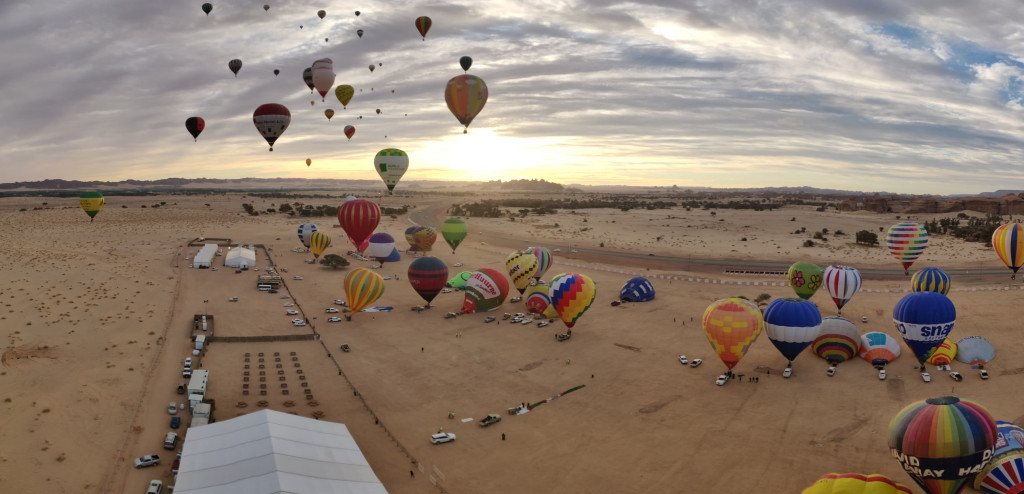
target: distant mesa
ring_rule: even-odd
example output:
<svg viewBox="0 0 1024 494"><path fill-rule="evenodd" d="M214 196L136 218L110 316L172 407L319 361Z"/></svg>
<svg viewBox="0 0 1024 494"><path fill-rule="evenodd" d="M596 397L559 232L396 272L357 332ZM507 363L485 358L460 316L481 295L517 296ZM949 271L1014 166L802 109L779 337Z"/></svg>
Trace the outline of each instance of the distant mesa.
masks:
<svg viewBox="0 0 1024 494"><path fill-rule="evenodd" d="M973 211L986 214L1007 215L1024 213L1024 193L1008 193L998 197L962 197L952 198L936 196L922 197L880 196L855 196L839 202L839 211L867 211L879 213L945 213L965 211Z"/></svg>

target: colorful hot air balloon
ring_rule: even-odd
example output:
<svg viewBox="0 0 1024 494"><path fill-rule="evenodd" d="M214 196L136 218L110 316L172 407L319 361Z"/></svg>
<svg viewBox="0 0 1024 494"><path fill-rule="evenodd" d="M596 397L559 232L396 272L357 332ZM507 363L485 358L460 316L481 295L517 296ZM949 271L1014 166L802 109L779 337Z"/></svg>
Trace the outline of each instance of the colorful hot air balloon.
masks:
<svg viewBox="0 0 1024 494"><path fill-rule="evenodd" d="M620 291L619 298L624 301L635 302L645 302L655 299L655 291L652 283L646 277L633 277L624 284Z"/></svg>
<svg viewBox="0 0 1024 494"><path fill-rule="evenodd" d="M387 148L379 151L374 158L374 165L378 174L384 182L391 194L398 182L408 169L409 163L409 158L406 152L399 149L391 148Z"/></svg>
<svg viewBox="0 0 1024 494"><path fill-rule="evenodd" d="M952 302L945 295L935 292L913 292L906 295L898 301L893 311L893 319L896 329L922 365L930 355L934 348L947 338L954 326L956 315L956 310Z"/></svg>
<svg viewBox="0 0 1024 494"><path fill-rule="evenodd" d="M861 284L861 275L857 269L850 267L838 265L832 265L825 269L824 276L824 285L838 308L840 316L842 309L857 292Z"/></svg>
<svg viewBox="0 0 1024 494"><path fill-rule="evenodd" d="M591 278L585 275L576 273L564 273L553 277L550 283L549 294L551 303L566 326L571 329L592 304L596 296L596 285Z"/></svg>
<svg viewBox="0 0 1024 494"><path fill-rule="evenodd" d="M508 292L508 281L502 274L493 269L483 268L471 274L465 285L465 295L462 312L467 314L477 312L483 312L495 310L504 302Z"/></svg>
<svg viewBox="0 0 1024 494"><path fill-rule="evenodd" d="M748 300L739 298L727 298L718 300L707 307L703 315L702 323L706 336L716 353L729 370L734 368L746 353L760 334L764 326L762 314L758 307Z"/></svg>
<svg viewBox="0 0 1024 494"><path fill-rule="evenodd" d="M80 206L89 216L91 221L93 221L96 215L102 208L105 202L105 200L102 194L96 191L88 191L80 194Z"/></svg>
<svg viewBox="0 0 1024 494"><path fill-rule="evenodd" d="M819 265L808 262L802 261L797 262L790 266L787 275L789 284L796 294L801 298L809 300L822 284L823 278L823 271Z"/></svg>
<svg viewBox="0 0 1024 494"><path fill-rule="evenodd" d="M997 426L991 414L981 405L971 400L947 396L918 401L908 405L891 420L888 430L888 442L891 453L916 483L929 494L951 494L960 493L986 465L994 455L997 430Z"/></svg>
<svg viewBox="0 0 1024 494"><path fill-rule="evenodd" d="M346 125L344 129L344 133L346 137L350 140L354 134L356 130L354 126L350 125Z"/></svg>
<svg viewBox="0 0 1024 494"><path fill-rule="evenodd" d="M453 217L445 220L442 225L441 230L442 236L445 240L452 248L454 254L456 249L468 234L468 227L463 220Z"/></svg>
<svg viewBox="0 0 1024 494"><path fill-rule="evenodd" d="M325 101L325 96L334 84L336 75L333 70L333 61L329 58L323 58L315 61L312 65L312 78L314 86L317 91L322 97L322 101Z"/></svg>
<svg viewBox="0 0 1024 494"><path fill-rule="evenodd" d="M529 254L519 251L511 253L507 258L505 265L513 284L518 291L522 295L529 286L532 278L535 273L538 266L537 258L531 254Z"/></svg>
<svg viewBox="0 0 1024 494"><path fill-rule="evenodd" d="M958 352L958 345L950 340L951 339L947 338L935 348L930 356L926 360L927 363L938 366L942 366L950 364Z"/></svg>
<svg viewBox="0 0 1024 494"><path fill-rule="evenodd" d="M1024 226L1018 223L1011 223L998 227L992 234L991 242L995 251L1000 258L1013 273L1010 279L1014 279L1018 270L1024 263Z"/></svg>
<svg viewBox="0 0 1024 494"><path fill-rule="evenodd" d="M545 284L538 284L528 288L525 300L528 312L536 314L544 314L548 309L550 305L549 286Z"/></svg>
<svg viewBox="0 0 1024 494"><path fill-rule="evenodd" d="M982 366L995 358L995 351L993 345L986 339L980 336L974 336L962 337L957 343L956 360L975 366Z"/></svg>
<svg viewBox="0 0 1024 494"><path fill-rule="evenodd" d="M350 320L353 315L371 304L381 297L385 290L384 281L380 275L373 271L365 268L356 268L347 275L344 281L344 289L351 314L346 315L346 319Z"/></svg>
<svg viewBox="0 0 1024 494"><path fill-rule="evenodd" d="M409 251L416 250L416 246L413 238L413 234L419 226L409 226L404 233L406 241L410 244Z"/></svg>
<svg viewBox="0 0 1024 494"><path fill-rule="evenodd" d="M290 111L284 106L276 103L268 103L260 106L253 112L253 122L259 132L263 136L270 146L270 151L273 151L273 146L276 141L289 126L291 117Z"/></svg>
<svg viewBox="0 0 1024 494"><path fill-rule="evenodd" d="M309 249L312 254L313 252L314 258L318 259L325 249L330 246L331 242L330 236L326 233L318 230L311 233L309 239Z"/></svg>
<svg viewBox="0 0 1024 494"><path fill-rule="evenodd" d="M779 352L788 360L790 365L795 358L819 335L822 323L822 317L816 305L810 301L800 298L788 297L773 300L764 311L763 315L765 332Z"/></svg>
<svg viewBox="0 0 1024 494"><path fill-rule="evenodd" d="M861 335L855 324L846 319L835 317L829 317L822 320L818 336L812 341L812 350L821 358L834 365L851 359L858 355L861 342Z"/></svg>
<svg viewBox="0 0 1024 494"><path fill-rule="evenodd" d="M328 108L328 109L325 110L324 113L328 120L329 120L334 116L335 112L333 109Z"/></svg>
<svg viewBox="0 0 1024 494"><path fill-rule="evenodd" d="M446 283L446 287L460 289L464 288L468 280L472 275L472 271L463 271L450 278Z"/></svg>
<svg viewBox="0 0 1024 494"><path fill-rule="evenodd" d="M322 20L324 19L326 15L326 11L324 10L319 10L317 13L318 17Z"/></svg>
<svg viewBox="0 0 1024 494"><path fill-rule="evenodd" d="M338 210L338 217L339 223L351 240L354 246L358 249L361 244L370 237L380 222L381 212L379 206L371 201L363 199L355 199L351 201L347 200Z"/></svg>
<svg viewBox="0 0 1024 494"><path fill-rule="evenodd" d="M364 32L364 30L362 29L358 29L356 32L358 37L360 38L363 36Z"/></svg>
<svg viewBox="0 0 1024 494"><path fill-rule="evenodd" d="M415 250L422 252L428 252L432 250L432 245L436 242L437 235L434 229L427 227L422 227L416 227L416 228L412 236L412 244L415 248Z"/></svg>
<svg viewBox="0 0 1024 494"><path fill-rule="evenodd" d="M468 126L485 105L488 97L488 89L483 80L476 76L466 74L451 78L446 85L445 94L445 100L450 111L464 127L464 133L468 133Z"/></svg>
<svg viewBox="0 0 1024 494"><path fill-rule="evenodd" d="M201 117L195 116L186 119L185 125L188 132L194 137L194 141L197 141L197 138L204 129L205 127L205 121Z"/></svg>
<svg viewBox="0 0 1024 494"><path fill-rule="evenodd" d="M448 278L448 267L443 261L435 257L429 256L424 256L416 259L410 263L408 270L407 276L412 287L427 303L426 307L430 307L430 303L445 286Z"/></svg>
<svg viewBox="0 0 1024 494"><path fill-rule="evenodd" d="M391 253L387 256L382 258L383 257L375 257L382 265L386 262L397 262L401 260L401 255L397 248L398 247L392 247Z"/></svg>
<svg viewBox="0 0 1024 494"><path fill-rule="evenodd" d="M237 74L242 67L242 61L239 59L233 59L228 62L228 67L234 74L236 78Z"/></svg>
<svg viewBox="0 0 1024 494"><path fill-rule="evenodd" d="M213 5L210 3L203 3L201 7L202 11L207 15L209 15L213 9Z"/></svg>
<svg viewBox="0 0 1024 494"><path fill-rule="evenodd" d="M314 224L310 223L304 223L299 226L297 232L300 241L304 247L309 248L310 246L310 237L313 232L318 231L318 227Z"/></svg>
<svg viewBox="0 0 1024 494"><path fill-rule="evenodd" d="M933 267L929 267L917 272L912 276L911 281L912 290L916 292L919 291L932 291L947 295L951 287L951 279L950 275L941 269Z"/></svg>
<svg viewBox="0 0 1024 494"><path fill-rule="evenodd" d="M538 265L536 273L534 274L534 278L539 281L542 276L547 272L551 265L552 261L552 256L550 251L544 247L529 247L523 252L533 254L538 260Z"/></svg>
<svg viewBox="0 0 1024 494"><path fill-rule="evenodd" d="M859 356L868 362L877 367L883 366L899 357L901 353L899 344L897 340L885 333L879 332L870 332L861 336L861 344Z"/></svg>
<svg viewBox="0 0 1024 494"><path fill-rule="evenodd" d="M460 65L464 71L468 72L468 71L471 66L473 62L472 58L468 56L462 56L459 61Z"/></svg>
<svg viewBox="0 0 1024 494"><path fill-rule="evenodd" d="M432 25L432 20L426 16L422 16L417 18L414 22L415 27L425 42L425 37Z"/></svg>
<svg viewBox="0 0 1024 494"><path fill-rule="evenodd" d="M887 243L890 253L904 266L905 274L909 274L909 268L920 256L928 245L928 233L923 226L913 222L901 222L890 227L887 236Z"/></svg>
<svg viewBox="0 0 1024 494"><path fill-rule="evenodd" d="M1010 422L997 421L996 449L992 459L974 479L973 488L987 494L1019 494L1024 493L1024 429Z"/></svg>
<svg viewBox="0 0 1024 494"><path fill-rule="evenodd" d="M371 257L375 258L382 263L391 253L395 248L395 242L394 237L387 233L379 232L371 235L369 239L369 244L366 253Z"/></svg>
<svg viewBox="0 0 1024 494"><path fill-rule="evenodd" d="M312 92L315 88L313 81L312 74L312 67L307 67L309 68L304 69L303 75L303 79L305 83Z"/></svg>
<svg viewBox="0 0 1024 494"><path fill-rule="evenodd" d="M876 474L867 475L855 473L839 474L831 473L823 476L809 487L803 490L801 494L913 494L909 488L890 479L884 475Z"/></svg>

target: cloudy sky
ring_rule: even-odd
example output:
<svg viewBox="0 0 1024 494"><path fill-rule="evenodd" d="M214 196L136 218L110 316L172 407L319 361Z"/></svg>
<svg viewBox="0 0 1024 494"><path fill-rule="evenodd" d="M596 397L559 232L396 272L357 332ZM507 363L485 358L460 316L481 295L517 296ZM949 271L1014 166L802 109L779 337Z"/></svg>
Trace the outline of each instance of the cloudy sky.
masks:
<svg viewBox="0 0 1024 494"><path fill-rule="evenodd" d="M562 183L736 187L759 186L812 186L852 190L950 194L1024 187L1024 30L1024 13L1019 0L808 0L734 1L636 0L396 1L214 0L210 16L201 11L202 1L66 0L0 2L0 120L5 182L58 178L85 180L276 177L376 179L372 158L381 148L401 148L411 156L406 180L542 178ZM469 72L486 80L490 98L465 135L444 102L446 80L463 73L457 60L465 54L475 60ZM303 83L302 71L322 56L333 59L337 83L354 85L357 93L345 110L330 92L324 102ZM254 108L273 101L291 109L291 125L271 151L252 123ZM203 116L207 127L195 143L183 124L189 116ZM417 34L413 20L424 14L434 21L425 41ZM236 78L227 67L229 59L244 61ZM345 124L357 127L351 141L342 134ZM330 122L322 113L329 107L337 112Z"/></svg>

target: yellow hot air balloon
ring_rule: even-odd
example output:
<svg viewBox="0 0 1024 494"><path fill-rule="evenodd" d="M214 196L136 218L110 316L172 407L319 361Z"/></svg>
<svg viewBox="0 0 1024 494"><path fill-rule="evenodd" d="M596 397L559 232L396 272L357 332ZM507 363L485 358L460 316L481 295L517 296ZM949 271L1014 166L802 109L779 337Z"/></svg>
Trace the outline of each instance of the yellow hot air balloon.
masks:
<svg viewBox="0 0 1024 494"><path fill-rule="evenodd" d="M330 237L325 233L318 230L313 232L310 236L310 250L314 255L317 259L331 243Z"/></svg>
<svg viewBox="0 0 1024 494"><path fill-rule="evenodd" d="M589 309L596 296L596 285L591 278L585 275L576 273L564 273L554 277L551 281L549 289L550 305L554 307L562 321L571 329L582 315Z"/></svg>
<svg viewBox="0 0 1024 494"><path fill-rule="evenodd" d="M539 264L537 257L531 253L527 254L520 251L516 251L509 255L506 260L506 266L509 275L514 285L521 295L530 285L531 280L536 273Z"/></svg>
<svg viewBox="0 0 1024 494"><path fill-rule="evenodd" d="M324 113L328 120L330 121L330 119L334 116L335 112L334 110L329 108L324 111Z"/></svg>
<svg viewBox="0 0 1024 494"><path fill-rule="evenodd" d="M803 490L801 494L913 494L910 488L894 481L883 475L875 474L867 475L855 473L840 474L832 473L823 476L809 487Z"/></svg>
<svg viewBox="0 0 1024 494"><path fill-rule="evenodd" d="M384 283L382 277L375 272L365 268L357 268L350 272L346 277L344 281L344 288L346 295L349 308L353 314L345 316L351 320L351 316L365 308L378 299L384 292Z"/></svg>
<svg viewBox="0 0 1024 494"><path fill-rule="evenodd" d="M717 301L708 306L703 315L703 328L709 341L719 357L728 369L732 369L742 358L759 335L764 327L764 322L762 314L758 307L748 300L739 298L725 298Z"/></svg>
<svg viewBox="0 0 1024 494"><path fill-rule="evenodd" d="M343 108L347 107L348 102L350 102L354 94L354 88L349 85L338 85L335 90L335 94L340 103L343 105Z"/></svg>
<svg viewBox="0 0 1024 494"><path fill-rule="evenodd" d="M91 220L89 221L93 221L95 216L102 208L105 202L105 200L102 194L96 191L88 191L80 194L80 207L90 216Z"/></svg>

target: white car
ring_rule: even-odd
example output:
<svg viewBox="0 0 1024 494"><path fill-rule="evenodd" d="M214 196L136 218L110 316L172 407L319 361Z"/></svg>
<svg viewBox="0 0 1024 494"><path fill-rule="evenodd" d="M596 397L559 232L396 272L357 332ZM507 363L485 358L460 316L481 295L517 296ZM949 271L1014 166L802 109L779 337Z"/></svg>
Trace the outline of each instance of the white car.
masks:
<svg viewBox="0 0 1024 494"><path fill-rule="evenodd" d="M326 313L339 313L339 310L336 308L331 307L331 308L324 309Z"/></svg>
<svg viewBox="0 0 1024 494"><path fill-rule="evenodd" d="M884 369L880 369L879 372L879 379L881 380L885 380L886 378L886 370Z"/></svg>
<svg viewBox="0 0 1024 494"><path fill-rule="evenodd" d="M160 494L162 491L162 487L163 485L161 480L154 479L150 481L146 494Z"/></svg>
<svg viewBox="0 0 1024 494"><path fill-rule="evenodd" d="M212 271L216 271L219 269L216 267L211 268Z"/></svg>
<svg viewBox="0 0 1024 494"><path fill-rule="evenodd" d="M544 327L549 325L550 323L551 322L544 320L546 321L542 321L537 324L538 327Z"/></svg>
<svg viewBox="0 0 1024 494"><path fill-rule="evenodd" d="M787 367L784 371L783 373L783 377L786 378L787 378L791 377L792 373L792 369L791 367Z"/></svg>
<svg viewBox="0 0 1024 494"><path fill-rule="evenodd" d="M454 264L454 267L462 267L463 265L463 263L459 262Z"/></svg>
<svg viewBox="0 0 1024 494"><path fill-rule="evenodd" d="M295 305L292 303L287 303L283 304L283 307L292 307Z"/></svg>
<svg viewBox="0 0 1024 494"><path fill-rule="evenodd" d="M230 299L229 297L229 302L236 302L238 301L238 297L231 297Z"/></svg>
<svg viewBox="0 0 1024 494"><path fill-rule="evenodd" d="M287 310L286 313L286 315L297 315L300 313L296 310Z"/></svg>
<svg viewBox="0 0 1024 494"><path fill-rule="evenodd" d="M178 411L178 408L176 402L171 401L168 406L167 411L167 412L172 415L176 415Z"/></svg>
<svg viewBox="0 0 1024 494"><path fill-rule="evenodd" d="M963 377L962 376L959 372L953 371L951 372L950 373L950 377L956 381L958 382L962 381Z"/></svg>
<svg viewBox="0 0 1024 494"><path fill-rule="evenodd" d="M557 248L553 249L553 252L561 252L561 249L560 248Z"/></svg>
<svg viewBox="0 0 1024 494"><path fill-rule="evenodd" d="M694 368L699 366L702 362L702 359L698 358L691 361L689 365Z"/></svg>
<svg viewBox="0 0 1024 494"><path fill-rule="evenodd" d="M298 318L296 318L291 321L294 324L303 323L305 322L304 319Z"/></svg>
<svg viewBox="0 0 1024 494"><path fill-rule="evenodd" d="M927 372L922 372L921 375L923 381L927 383L931 381L931 377L929 373Z"/></svg>
<svg viewBox="0 0 1024 494"><path fill-rule="evenodd" d="M989 378L989 374L987 370L983 369L981 370L980 371L980 375L981 379L986 380Z"/></svg>
<svg viewBox="0 0 1024 494"><path fill-rule="evenodd" d="M140 468L154 466L158 465L160 463L160 459L159 455L145 455L134 460L135 468Z"/></svg>
<svg viewBox="0 0 1024 494"><path fill-rule="evenodd" d="M303 277L301 276L295 276L294 275L293 280L303 280Z"/></svg>
<svg viewBox="0 0 1024 494"><path fill-rule="evenodd" d="M186 368L190 368L192 363L192 359L191 357L187 357L184 362L184 367Z"/></svg>
<svg viewBox="0 0 1024 494"><path fill-rule="evenodd" d="M340 322L343 320L339 317L331 317L327 319L327 322Z"/></svg>
<svg viewBox="0 0 1024 494"><path fill-rule="evenodd" d="M680 355L679 358L680 363L685 365L686 364L690 363L685 355Z"/></svg>
<svg viewBox="0 0 1024 494"><path fill-rule="evenodd" d="M836 367L835 366L831 366L828 368L827 375L830 376L830 377L834 375L836 371Z"/></svg>
<svg viewBox="0 0 1024 494"><path fill-rule="evenodd" d="M530 318L526 318L521 320L521 324L524 325L528 325L532 323L534 319Z"/></svg>
<svg viewBox="0 0 1024 494"><path fill-rule="evenodd" d="M285 294L286 295L281 295L280 298L283 299L289 299L290 297L289 295Z"/></svg>
<svg viewBox="0 0 1024 494"><path fill-rule="evenodd" d="M457 438L454 433L436 433L431 436L431 444L439 444L453 441Z"/></svg>
<svg viewBox="0 0 1024 494"><path fill-rule="evenodd" d="M347 306L347 302L342 300L334 300L333 302L335 305L344 306L342 307Z"/></svg>
<svg viewBox="0 0 1024 494"><path fill-rule="evenodd" d="M193 264L189 264L188 267L189 268L193 268Z"/></svg>
<svg viewBox="0 0 1024 494"><path fill-rule="evenodd" d="M451 293L452 291L452 289L447 287L441 290L441 293Z"/></svg>
<svg viewBox="0 0 1024 494"><path fill-rule="evenodd" d="M382 277L383 280L391 280L392 278L392 277L387 275Z"/></svg>
<svg viewBox="0 0 1024 494"><path fill-rule="evenodd" d="M255 271L260 271L260 268L258 267L253 267L252 269Z"/></svg>
<svg viewBox="0 0 1024 494"><path fill-rule="evenodd" d="M728 378L728 376L724 374L721 375L720 374L716 380L716 385L721 386L722 386L727 382Z"/></svg>
<svg viewBox="0 0 1024 494"><path fill-rule="evenodd" d="M301 321L293 321L293 325L296 326L304 326L306 325L305 321Z"/></svg>

